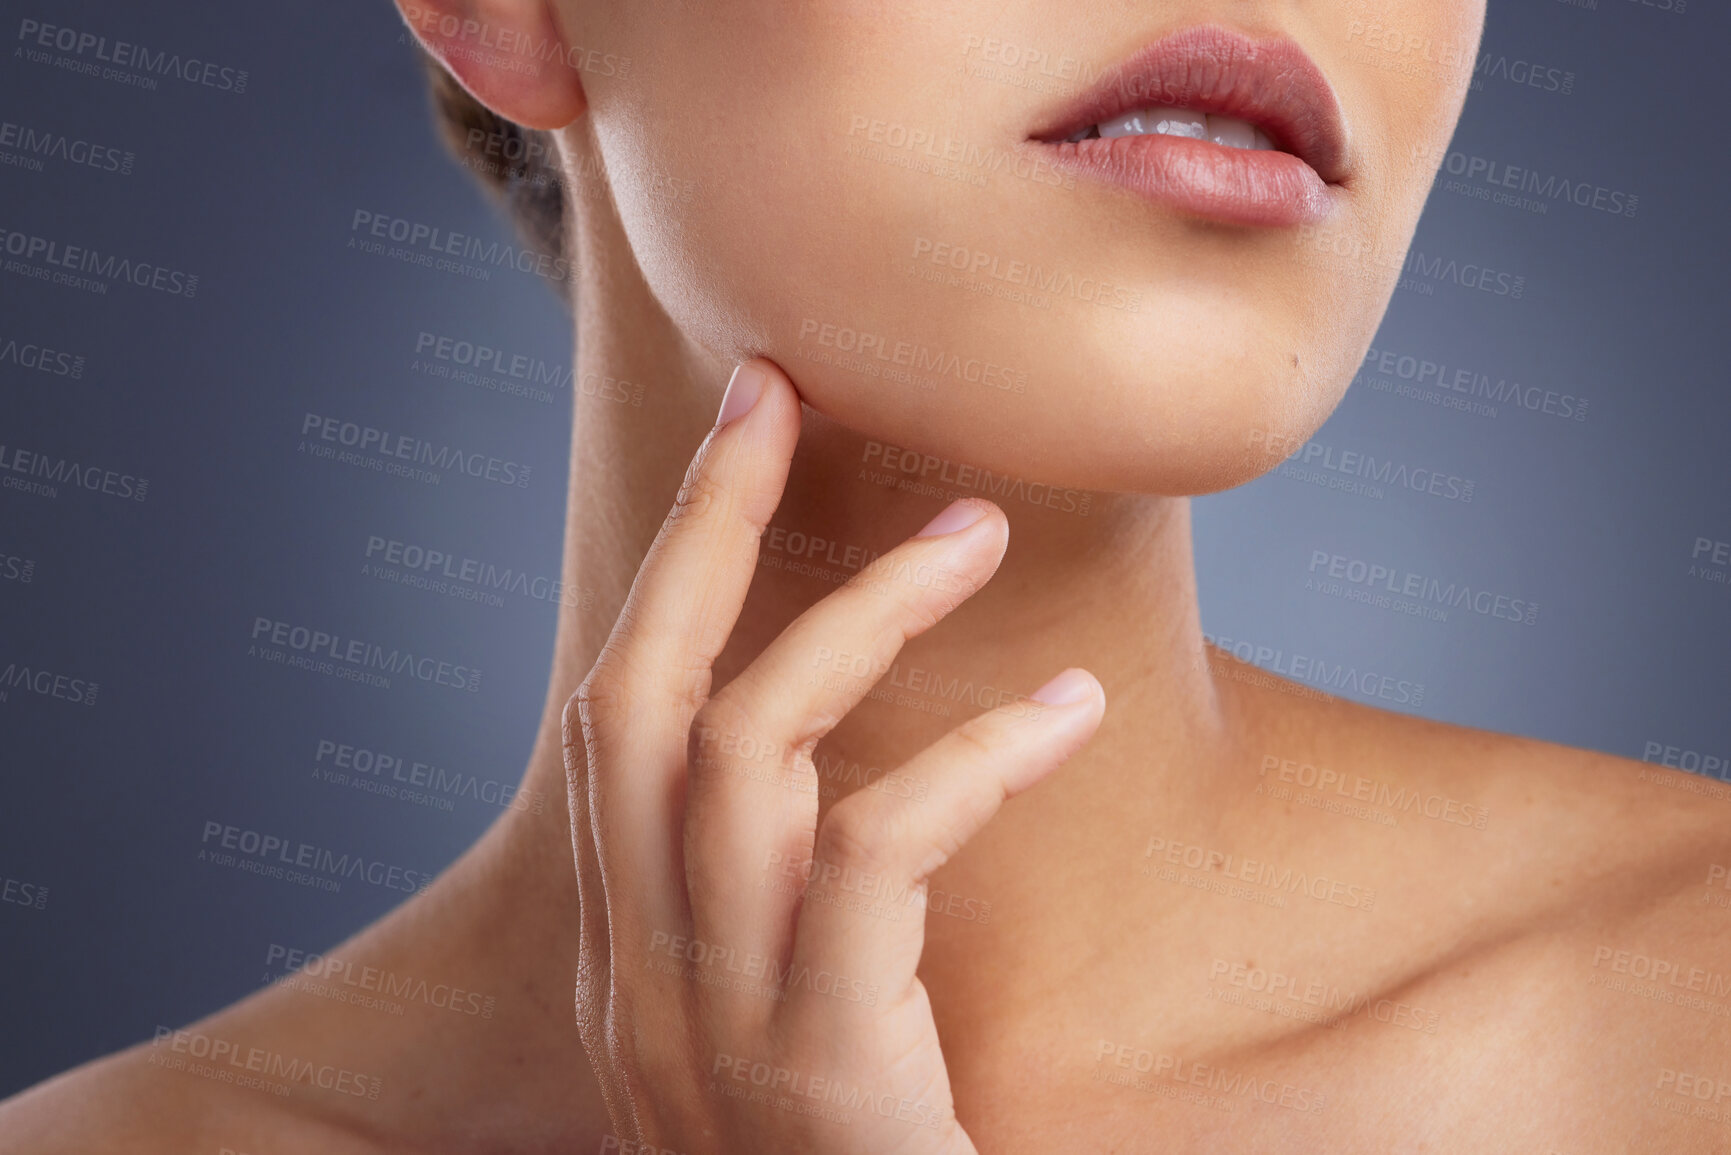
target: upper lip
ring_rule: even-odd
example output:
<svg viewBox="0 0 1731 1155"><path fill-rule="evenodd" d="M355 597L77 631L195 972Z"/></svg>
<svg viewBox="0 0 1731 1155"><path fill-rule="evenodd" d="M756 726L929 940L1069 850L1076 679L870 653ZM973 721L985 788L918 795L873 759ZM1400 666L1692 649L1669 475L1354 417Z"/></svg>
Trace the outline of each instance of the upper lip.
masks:
<svg viewBox="0 0 1731 1155"><path fill-rule="evenodd" d="M1330 185L1347 177L1347 132L1338 103L1323 73L1296 43L1284 38L1256 40L1215 25L1184 30L1149 45L1105 74L1100 81L1032 137L1053 143L1094 125L1143 108L1169 106L1242 119L1262 128L1280 149L1294 153Z"/></svg>

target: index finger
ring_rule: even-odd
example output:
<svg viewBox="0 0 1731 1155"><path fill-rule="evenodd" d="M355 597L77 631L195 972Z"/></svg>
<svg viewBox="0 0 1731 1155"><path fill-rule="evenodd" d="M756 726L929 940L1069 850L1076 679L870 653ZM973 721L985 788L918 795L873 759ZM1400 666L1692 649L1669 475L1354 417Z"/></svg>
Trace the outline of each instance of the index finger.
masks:
<svg viewBox="0 0 1731 1155"><path fill-rule="evenodd" d="M659 896L636 906L642 915L671 917L667 897L676 881L680 826L674 813L685 768L686 737L693 715L709 694L712 666L735 625L753 575L759 539L781 499L800 426L799 398L792 384L774 363L758 358L735 369L714 428L694 456L674 505L650 549L602 653L571 704L579 711L587 750L592 825L612 910L622 881L640 897Z"/></svg>

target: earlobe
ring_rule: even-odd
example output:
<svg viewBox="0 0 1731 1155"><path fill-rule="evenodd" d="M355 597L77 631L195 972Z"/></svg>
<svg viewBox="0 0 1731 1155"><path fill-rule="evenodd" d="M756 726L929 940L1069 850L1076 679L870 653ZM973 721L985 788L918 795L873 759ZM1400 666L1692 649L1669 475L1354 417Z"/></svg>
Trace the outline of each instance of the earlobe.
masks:
<svg viewBox="0 0 1731 1155"><path fill-rule="evenodd" d="M556 18L552 0L397 0L399 11L422 46L440 62L470 94L497 115L530 129L560 129L577 119L587 109L580 71L570 63L572 51Z"/></svg>

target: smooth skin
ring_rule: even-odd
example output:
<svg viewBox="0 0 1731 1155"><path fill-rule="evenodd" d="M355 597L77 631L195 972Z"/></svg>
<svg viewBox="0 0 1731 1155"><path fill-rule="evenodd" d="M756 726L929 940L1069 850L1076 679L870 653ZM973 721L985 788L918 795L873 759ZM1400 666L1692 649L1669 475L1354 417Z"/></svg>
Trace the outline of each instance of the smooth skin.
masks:
<svg viewBox="0 0 1731 1155"><path fill-rule="evenodd" d="M140 1045L63 1074L0 1105L0 1152L447 1153L629 1151L643 1139L691 1155L811 1145L821 1119L773 1108L756 1119L736 1095L758 1068L887 1086L891 1101L942 1106L941 1084L854 1068L783 1029L809 990L796 974L785 1001L742 992L805 927L766 932L760 878L803 890L806 872L740 846L818 830L858 793L883 804L893 778L968 718L1032 693L1060 669L1086 668L1109 703L1091 740L931 872L917 980L928 998L958 1127L981 1152L1709 1152L1724 1149L1731 963L1731 811L1709 782L1619 758L1415 718L1333 698L1234 663L1203 645L1186 500L1275 464L1245 448L1309 436L1340 396L1376 325L1466 89L1464 76L1378 66L1353 20L1398 28L1396 64L1425 59L1414 43L1474 56L1481 6L1421 0L1068 5L965 0L942 4L451 1L422 8L631 59L629 71L500 68L429 38L473 92L518 122L554 128L571 191L579 381L592 374L644 384L642 408L577 394L563 579L594 598L562 608L545 709L522 789L553 804L506 815L431 888L330 953L348 962L494 995L490 1020L410 1004L399 1017L276 985L192 1025L205 1036L378 1077L376 1100L295 1082L281 1097L167 1068L173 1045ZM792 625L865 567L846 558L943 547L908 539L959 496L882 484L886 444L1090 492L1087 513L1004 500L1008 542L992 579L899 650L892 669L812 750L819 801L760 779L755 733L786 734L811 685L753 698L774 708L676 753L661 725L657 758L584 757L568 811L566 709L597 665L636 645L639 568L663 566L666 523L738 363L763 353L787 372L805 403L779 506L765 491L700 492L700 506L775 507L751 584L705 679L665 644L633 677L688 689L664 715L730 691ZM1053 97L953 70L970 34L1110 63L1164 32L1206 20L1298 38L1338 89L1357 164L1334 239L1361 264L1276 235L1175 218L1109 190L947 182L846 152L852 116L945 126L969 143L1015 147ZM801 355L800 317L864 321L937 347L992 351L1028 372L1030 393L1005 397L860 380ZM901 256L920 235L1113 281L1142 293L1143 313L1031 308L909 278ZM865 966L901 929L870 924L832 971L849 993L877 988L877 1009L825 994L837 1039L904 1001L906 971ZM597 829L594 791L682 777L712 794L639 797L641 824ZM627 900L606 886L609 853L662 863ZM844 1151L884 1119L858 1112L826 1137ZM743 553L703 561L716 605ZM1311 880L1304 892L1255 884L1264 866ZM712 917L739 918L742 942L708 940L713 894ZM744 826L728 798L778 799ZM1386 805L1394 795L1435 802L1435 817ZM923 1021L899 1045L929 1065ZM835 554L790 546L794 532L836 543ZM688 854L691 816L712 803L699 846ZM794 435L792 414L775 409L779 453ZM944 775L921 771L929 817ZM946 1137L914 1124L905 1144ZM802 762L775 781L810 781Z"/></svg>
<svg viewBox="0 0 1731 1155"><path fill-rule="evenodd" d="M857 790L818 819L820 776L811 754L902 652L992 575L1006 548L1007 521L989 502L960 501L795 620L727 685L711 693L713 666L738 618L797 443L800 403L791 381L761 360L735 372L716 431L706 440L631 592L615 632L565 713L566 753L583 925L578 1019L587 1051L608 1056L598 1067L616 1133L653 1149L971 1155L976 1149L957 1122L930 1001L918 978L928 881L1009 799L1045 777L1094 732L1104 710L1101 687L1086 671L1067 670L1030 697L977 715L914 757L895 774L919 791ZM850 654L863 676L813 677L820 653ZM642 945L660 943L673 966L643 967ZM799 864L799 885L778 885L780 863Z"/></svg>

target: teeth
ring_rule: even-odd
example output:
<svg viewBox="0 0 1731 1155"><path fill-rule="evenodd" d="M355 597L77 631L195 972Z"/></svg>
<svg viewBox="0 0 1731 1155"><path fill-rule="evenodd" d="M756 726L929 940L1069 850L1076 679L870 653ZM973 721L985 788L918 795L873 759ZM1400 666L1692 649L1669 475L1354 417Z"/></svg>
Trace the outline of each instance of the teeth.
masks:
<svg viewBox="0 0 1731 1155"><path fill-rule="evenodd" d="M1161 107L1151 110L1150 115L1153 120L1152 131L1157 134L1180 136L1198 139L1206 139L1208 130L1207 118L1201 114L1182 109Z"/></svg>
<svg viewBox="0 0 1731 1155"><path fill-rule="evenodd" d="M1138 111L1103 122L1097 126L1100 136L1104 138L1114 138L1132 135L1143 135L1152 132L1152 128L1144 125L1144 111Z"/></svg>
<svg viewBox="0 0 1731 1155"><path fill-rule="evenodd" d="M1207 119L1208 138L1215 143L1229 148L1250 149L1255 145L1255 128L1248 122L1233 118L1209 115Z"/></svg>
<svg viewBox="0 0 1731 1155"><path fill-rule="evenodd" d="M1265 150L1274 148L1272 140L1259 128L1242 119L1204 114L1174 107L1154 107L1134 111L1077 132L1066 139L1075 142L1093 137L1112 138L1139 135L1169 135L1206 140L1228 148Z"/></svg>

